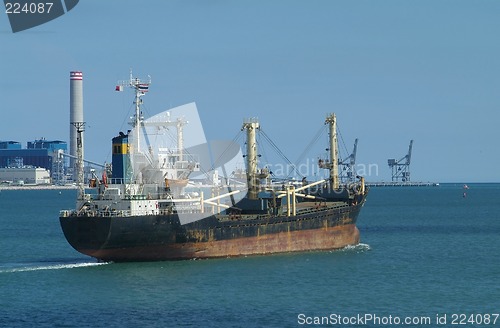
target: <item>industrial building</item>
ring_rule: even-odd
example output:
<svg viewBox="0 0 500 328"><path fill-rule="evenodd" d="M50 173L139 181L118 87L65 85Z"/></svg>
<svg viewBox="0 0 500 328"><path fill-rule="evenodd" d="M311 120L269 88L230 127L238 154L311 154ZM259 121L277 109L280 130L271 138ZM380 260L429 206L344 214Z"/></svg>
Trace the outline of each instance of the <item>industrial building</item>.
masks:
<svg viewBox="0 0 500 328"><path fill-rule="evenodd" d="M51 180L49 171L43 168L27 167L22 167L20 168L0 168L0 184L9 184L19 185L30 184L50 184Z"/></svg>
<svg viewBox="0 0 500 328"><path fill-rule="evenodd" d="M0 141L0 168L7 168L10 170L0 170L0 181L10 181L21 180L27 183L50 183L50 179L47 181L39 177L41 171L28 173L29 169L39 168L50 172L53 181L60 181L64 173L65 168L67 165L65 159L59 154L67 152L67 143L59 140L45 140L44 138L28 142L26 149L22 149L20 143L16 141ZM14 175L16 170L24 174L21 176Z"/></svg>

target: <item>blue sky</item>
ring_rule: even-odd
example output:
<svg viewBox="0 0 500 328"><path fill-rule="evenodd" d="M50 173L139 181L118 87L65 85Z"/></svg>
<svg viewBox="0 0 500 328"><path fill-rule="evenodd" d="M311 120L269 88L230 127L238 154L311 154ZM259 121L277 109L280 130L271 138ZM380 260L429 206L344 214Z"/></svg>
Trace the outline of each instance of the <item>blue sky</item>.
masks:
<svg viewBox="0 0 500 328"><path fill-rule="evenodd" d="M113 92L117 80L127 79L131 67L140 78L151 74L153 83L145 99L146 113L153 115L168 108L196 101L207 139L232 139L240 130L243 117L258 117L264 130L293 163L297 159L323 124L327 112L336 112L340 131L350 152L355 138L359 138L358 163L379 165L367 180L390 180L387 158L401 158L406 154L410 139L414 140L411 170L413 181L455 182L500 182L497 166L500 161L497 135L500 113L500 3L493 0L473 1L389 1L277 0L261 1L176 1L82 0L74 9L57 19L29 30L12 34L6 14L0 14L0 114L0 140L17 140L25 147L27 141L42 137L69 141L69 71L78 69L84 72L84 108L87 127L85 141L87 159L99 162L110 161L111 138L129 127L126 123L131 110L132 94ZM315 159L324 153L326 136L311 148L307 158Z"/></svg>

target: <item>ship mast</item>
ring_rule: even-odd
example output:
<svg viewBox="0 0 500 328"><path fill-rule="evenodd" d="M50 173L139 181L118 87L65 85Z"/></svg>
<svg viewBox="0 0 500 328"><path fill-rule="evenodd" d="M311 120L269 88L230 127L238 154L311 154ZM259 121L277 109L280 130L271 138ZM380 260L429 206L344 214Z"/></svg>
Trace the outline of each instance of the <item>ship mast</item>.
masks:
<svg viewBox="0 0 500 328"><path fill-rule="evenodd" d="M178 117L176 126L177 128L177 140L178 156L178 160L181 161L183 160L183 127L187 122L184 120Z"/></svg>
<svg viewBox="0 0 500 328"><path fill-rule="evenodd" d="M250 199L258 199L258 188L259 180L257 176L257 151L256 134L256 130L260 129L260 124L256 118L252 118L250 119L245 119L244 124L243 122L242 130L246 130L247 134L247 152L246 156L247 164L247 175L248 197Z"/></svg>
<svg viewBox="0 0 500 328"><path fill-rule="evenodd" d="M147 80L142 80L138 78L134 78L131 69L130 73L130 77L128 81L119 81L116 91L121 91L121 87L127 86L133 88L135 93L135 98L134 102L135 106L135 113L133 119L130 123L135 130L135 151L140 153L140 129L142 121L141 106L143 102L141 98L149 90L149 86L151 83L151 78L149 75Z"/></svg>
<svg viewBox="0 0 500 328"><path fill-rule="evenodd" d="M339 189L338 159L338 145L337 141L336 120L336 116L333 112L326 117L325 124L329 124L329 142L330 158L330 162L329 166L331 187L333 189Z"/></svg>

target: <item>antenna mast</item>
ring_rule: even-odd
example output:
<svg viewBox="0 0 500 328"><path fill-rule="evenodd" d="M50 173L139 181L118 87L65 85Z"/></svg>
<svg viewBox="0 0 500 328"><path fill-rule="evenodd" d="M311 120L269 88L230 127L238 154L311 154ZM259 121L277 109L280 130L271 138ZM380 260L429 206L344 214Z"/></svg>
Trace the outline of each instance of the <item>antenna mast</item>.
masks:
<svg viewBox="0 0 500 328"><path fill-rule="evenodd" d="M130 70L130 76L129 80L118 81L118 84L115 91L122 91L123 87L127 86L134 89L135 94L135 98L134 102L135 106L135 113L133 119L130 123L135 130L135 148L138 153L140 150L140 128L142 123L141 106L143 102L141 98L143 96L149 91L149 86L151 83L151 78L149 75L147 80L133 77L132 70Z"/></svg>

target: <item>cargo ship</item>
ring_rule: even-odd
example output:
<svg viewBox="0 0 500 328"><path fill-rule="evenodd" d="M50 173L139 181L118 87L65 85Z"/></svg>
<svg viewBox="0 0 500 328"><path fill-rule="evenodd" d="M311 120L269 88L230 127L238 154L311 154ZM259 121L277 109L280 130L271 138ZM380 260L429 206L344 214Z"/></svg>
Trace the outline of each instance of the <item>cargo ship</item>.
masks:
<svg viewBox="0 0 500 328"><path fill-rule="evenodd" d="M78 191L75 209L61 211L59 218L63 233L71 246L79 252L102 261L124 262L133 261L156 261L229 257L318 250L332 250L358 244L361 236L355 224L368 192L362 177L356 177L349 183L341 183L339 179L336 116L330 113L324 122L329 131L329 158L318 160L319 167L328 171L328 177L317 181L276 181L267 167L260 168L256 135L261 128L258 119L245 119L240 132L246 136L246 155L230 141L218 155L203 156L209 158L219 157L214 163L205 164L194 156L197 151L203 152L200 145L184 146L185 126L189 123L182 115L183 111L189 111L195 104L177 107L175 111L167 111L146 119L142 116L142 98L148 90L150 81L133 78L131 73L130 79L121 84L131 88L135 95L135 113L131 120L132 129L125 133L121 133L112 140L112 166L99 177L95 175L84 186L82 136L84 124L78 121L73 124L77 131L77 157L76 161ZM225 165L216 162L227 162L239 156L244 158L246 168L238 178L229 179ZM207 177L195 192L189 190L194 178L203 171ZM161 135L171 138L173 133L176 138L174 146L166 147L164 143L154 143ZM174 112L181 115L173 117Z"/></svg>

